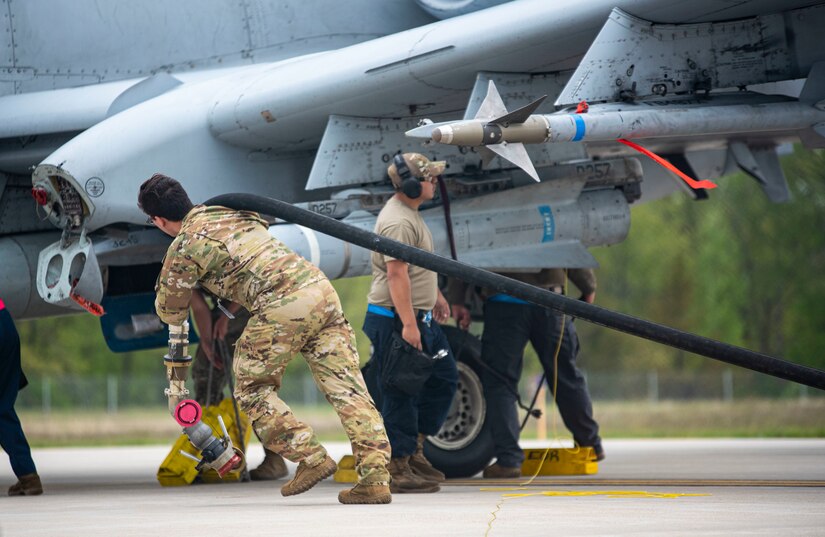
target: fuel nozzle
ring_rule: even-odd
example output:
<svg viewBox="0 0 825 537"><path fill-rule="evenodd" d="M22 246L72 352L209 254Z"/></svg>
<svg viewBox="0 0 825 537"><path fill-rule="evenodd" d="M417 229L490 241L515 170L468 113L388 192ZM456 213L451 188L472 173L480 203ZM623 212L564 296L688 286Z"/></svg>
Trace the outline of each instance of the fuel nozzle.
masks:
<svg viewBox="0 0 825 537"><path fill-rule="evenodd" d="M227 473L243 465L244 460L243 453L234 447L221 416L218 416L218 421L223 434L218 438L209 426L201 421L202 409L196 401L185 398L190 394L184 385L192 359L188 352L188 320L180 325L170 325L168 353L164 357L170 386L164 391L169 401L169 408L176 422L180 425L194 447L202 453L201 460L181 450L183 455L198 462L197 469L210 468L215 470L221 478Z"/></svg>
<svg viewBox="0 0 825 537"><path fill-rule="evenodd" d="M234 447L221 415L217 417L222 433L222 437L216 437L210 427L201 421L202 411L200 406L195 400L184 400L179 403L174 414L176 421L183 427L183 431L187 436L194 447L200 451L202 455L201 460L184 451L179 452L185 456L197 462L196 469L210 468L216 471L221 478L229 472L242 466L244 461L243 453Z"/></svg>

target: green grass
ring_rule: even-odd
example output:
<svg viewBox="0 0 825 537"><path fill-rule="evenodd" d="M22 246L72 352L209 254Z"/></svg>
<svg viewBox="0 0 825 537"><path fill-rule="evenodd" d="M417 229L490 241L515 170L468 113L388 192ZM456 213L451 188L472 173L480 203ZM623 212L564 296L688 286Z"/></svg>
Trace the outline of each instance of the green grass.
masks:
<svg viewBox="0 0 825 537"><path fill-rule="evenodd" d="M774 400L757 399L728 402L715 401L613 402L595 402L594 412L604 438L775 437L825 437L825 398ZM20 411L20 418L29 441L35 447L172 444L181 430L163 408L123 410L113 415L102 411L55 411L49 414L35 411ZM345 441L346 437L333 410L329 406L304 407L296 405L293 409L296 415L311 425L322 441ZM557 414L553 432L553 416L547 415L545 438L570 437ZM537 437L535 420L530 420L522 436L527 439Z"/></svg>
<svg viewBox="0 0 825 537"><path fill-rule="evenodd" d="M751 399L731 402L715 401L664 401L655 403L645 402L595 402L594 415L600 425L601 433L604 438L623 438L756 437L825 437L825 398L779 400ZM560 419L556 417L556 428L560 437L569 436ZM528 424L524 438L535 437L536 428L534 424ZM552 420L548 418L548 436L553 437Z"/></svg>

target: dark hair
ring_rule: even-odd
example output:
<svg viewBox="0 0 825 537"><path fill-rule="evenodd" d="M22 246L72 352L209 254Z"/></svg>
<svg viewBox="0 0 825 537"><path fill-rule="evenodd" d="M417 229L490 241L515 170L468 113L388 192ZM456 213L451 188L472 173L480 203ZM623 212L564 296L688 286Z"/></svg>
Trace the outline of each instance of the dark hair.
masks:
<svg viewBox="0 0 825 537"><path fill-rule="evenodd" d="M138 198L138 207L151 217L161 217L171 221L182 221L188 212L193 208L193 204L181 184L176 180L160 173L156 173L141 185Z"/></svg>

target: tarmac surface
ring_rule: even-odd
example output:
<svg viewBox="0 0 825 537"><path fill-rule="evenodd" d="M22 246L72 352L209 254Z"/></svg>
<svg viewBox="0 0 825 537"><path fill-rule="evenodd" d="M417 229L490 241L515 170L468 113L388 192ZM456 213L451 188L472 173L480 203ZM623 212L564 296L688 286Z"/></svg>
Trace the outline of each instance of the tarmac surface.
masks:
<svg viewBox="0 0 825 537"><path fill-rule="evenodd" d="M825 536L825 439L647 440L614 440L605 442L607 457L593 476L542 477L523 487L528 478L509 481L473 479L447 482L436 494L395 495L390 506L345 506L337 503L337 492L346 485L327 480L306 493L285 499L278 490L284 481L160 487L154 475L171 446L99 448L56 448L33 450L46 493L38 497L0 497L0 537L173 535L400 536L523 536L574 535L594 536L685 535L766 535ZM6 462L0 463L0 485L6 487L15 481ZM350 452L348 444L327 444L330 454L337 458ZM249 460L252 468L264 457L260 444L250 447ZM524 442L529 447L546 447L548 443Z"/></svg>

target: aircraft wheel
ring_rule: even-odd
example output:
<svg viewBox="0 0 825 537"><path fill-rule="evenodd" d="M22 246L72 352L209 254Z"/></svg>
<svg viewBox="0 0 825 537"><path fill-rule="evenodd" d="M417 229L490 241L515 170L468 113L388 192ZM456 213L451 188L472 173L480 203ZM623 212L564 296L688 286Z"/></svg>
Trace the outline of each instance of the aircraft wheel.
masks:
<svg viewBox="0 0 825 537"><path fill-rule="evenodd" d="M481 352L481 341L475 336L451 326L441 326L458 361L458 387L447 417L441 429L435 436L429 436L424 448L426 458L449 478L470 477L484 469L494 455L494 446L489 424L487 420L486 405L481 380L481 367L479 363Z"/></svg>

